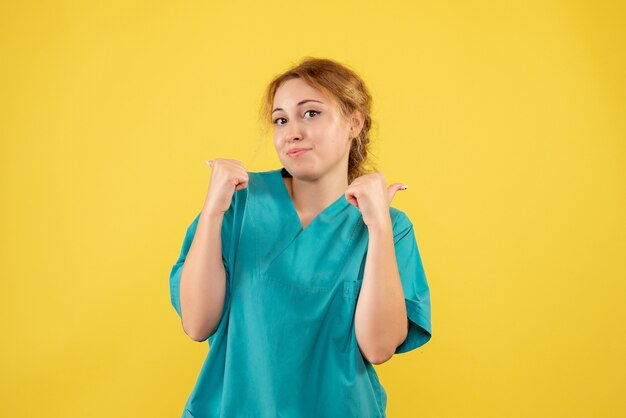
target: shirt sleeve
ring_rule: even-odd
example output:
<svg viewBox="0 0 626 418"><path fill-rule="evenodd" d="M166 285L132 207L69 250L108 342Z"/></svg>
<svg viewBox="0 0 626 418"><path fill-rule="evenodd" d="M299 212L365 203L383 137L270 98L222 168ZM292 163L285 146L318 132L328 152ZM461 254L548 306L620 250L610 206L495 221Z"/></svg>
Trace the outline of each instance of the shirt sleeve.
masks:
<svg viewBox="0 0 626 418"><path fill-rule="evenodd" d="M409 325L408 334L404 342L396 348L395 353L405 353L421 346L430 340L432 332L431 325L431 315L430 292L414 232L413 226L406 214L400 211L394 225L394 243L399 273L403 288Z"/></svg>
<svg viewBox="0 0 626 418"><path fill-rule="evenodd" d="M189 250L194 238L201 213L199 213L188 227L184 237L181 250L177 260L171 269L169 279L171 303L179 316L182 319L180 303L180 286L182 269ZM229 262L230 244L233 226L234 206L234 201L230 207L224 214L221 233L222 243L222 259L224 264L226 275L226 296L229 296L230 273Z"/></svg>

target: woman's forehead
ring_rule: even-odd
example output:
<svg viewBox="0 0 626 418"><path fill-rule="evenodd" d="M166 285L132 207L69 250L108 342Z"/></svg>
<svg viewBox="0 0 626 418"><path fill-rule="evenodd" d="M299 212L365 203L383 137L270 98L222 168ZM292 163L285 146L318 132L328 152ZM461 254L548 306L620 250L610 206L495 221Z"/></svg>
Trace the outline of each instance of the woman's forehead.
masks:
<svg viewBox="0 0 626 418"><path fill-rule="evenodd" d="M321 90L310 85L300 78L294 78L284 82L278 87L274 97L273 105L277 106L286 105L290 102L296 104L301 101L309 99L322 101L323 103L328 104L333 101L332 97Z"/></svg>

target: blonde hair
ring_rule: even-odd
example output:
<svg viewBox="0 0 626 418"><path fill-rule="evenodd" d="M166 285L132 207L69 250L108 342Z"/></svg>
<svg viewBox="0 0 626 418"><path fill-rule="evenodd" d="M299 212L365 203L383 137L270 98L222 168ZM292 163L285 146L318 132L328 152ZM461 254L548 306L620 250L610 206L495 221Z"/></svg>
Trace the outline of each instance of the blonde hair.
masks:
<svg viewBox="0 0 626 418"><path fill-rule="evenodd" d="M348 184L356 178L375 169L368 159L370 152L370 130L372 126L371 112L372 98L364 82L354 71L335 61L328 59L309 57L305 57L300 63L275 77L266 88L262 101L259 113L259 118L266 134L272 126L271 120L271 110L275 94L282 83L292 78L300 78L308 84L326 94L335 98L338 103L341 115L347 120L354 110L360 111L365 119L361 132L353 139L349 153L348 170ZM367 163L369 169L364 168Z"/></svg>

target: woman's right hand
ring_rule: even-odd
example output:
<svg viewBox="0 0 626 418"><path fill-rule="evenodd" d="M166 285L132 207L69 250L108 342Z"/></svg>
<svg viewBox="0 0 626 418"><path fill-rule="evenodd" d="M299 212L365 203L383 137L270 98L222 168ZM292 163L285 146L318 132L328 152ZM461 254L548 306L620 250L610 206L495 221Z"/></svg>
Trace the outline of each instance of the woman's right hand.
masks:
<svg viewBox="0 0 626 418"><path fill-rule="evenodd" d="M247 187L249 179L247 171L240 161L220 158L211 160L207 160L207 164L212 168L208 193L205 202L203 211L215 214L222 214L227 211L230 206L234 192Z"/></svg>

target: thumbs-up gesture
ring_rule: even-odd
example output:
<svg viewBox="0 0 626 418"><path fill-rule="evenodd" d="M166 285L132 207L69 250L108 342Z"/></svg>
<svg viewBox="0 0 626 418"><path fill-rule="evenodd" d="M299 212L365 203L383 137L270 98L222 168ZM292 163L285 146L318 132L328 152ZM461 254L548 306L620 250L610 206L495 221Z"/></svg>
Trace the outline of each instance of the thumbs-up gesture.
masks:
<svg viewBox="0 0 626 418"><path fill-rule="evenodd" d="M389 207L395 195L398 190L404 190L409 187L401 183L394 183L387 186L383 173L377 172L358 177L349 185L345 193L346 200L360 211L364 222L369 227L378 226L383 225L390 220Z"/></svg>

